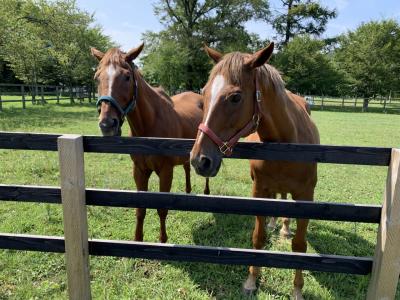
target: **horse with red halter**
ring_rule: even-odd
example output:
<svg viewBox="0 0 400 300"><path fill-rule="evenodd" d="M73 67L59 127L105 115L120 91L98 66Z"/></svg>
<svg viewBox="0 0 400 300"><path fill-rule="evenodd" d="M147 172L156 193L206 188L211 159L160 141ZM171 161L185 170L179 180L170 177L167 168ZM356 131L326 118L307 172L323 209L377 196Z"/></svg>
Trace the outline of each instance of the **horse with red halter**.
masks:
<svg viewBox="0 0 400 300"><path fill-rule="evenodd" d="M203 114L203 99L201 95L189 91L169 98L162 89L151 87L143 78L133 61L141 52L144 45L139 46L125 53L117 48L113 48L104 53L92 47L91 54L99 60L99 64L95 76L98 83L98 97L97 105L99 116L99 126L103 136L120 136L122 124L126 118L130 128L129 136L176 138L196 138L197 128L201 121ZM147 191L149 178L153 171L159 176L159 188L161 192L169 192L171 188L174 166L183 165L186 177L186 192L191 193L190 170L189 157L157 156L130 155L133 161L133 175L138 191ZM136 215L137 220L134 240L143 242L143 225L146 213L146 208L136 208ZM160 242L167 242L166 223L167 209L157 209L160 220ZM208 177L204 193L209 195Z"/></svg>
<svg viewBox="0 0 400 300"><path fill-rule="evenodd" d="M303 98L293 94L285 89L283 81L278 71L266 63L272 54L274 46L271 42L269 46L253 54L247 54L235 52L224 55L213 49L205 47L206 52L216 63L203 90L204 102L204 117L191 153L191 164L199 175L210 177L217 175L223 156L229 156L232 152L235 145L241 137L249 135L248 141L319 144L319 134L316 126L310 117L306 103ZM307 200L312 201L317 180L317 163L304 163L277 161L250 160L250 166L253 183L252 193L254 197L273 198L277 194L284 195L290 193L295 200ZM302 219L297 219L297 229L292 241L292 250L296 252L306 252L307 247L306 236L308 220ZM265 217L257 216L252 237L253 247L257 249L263 248L266 240L265 225ZM256 291L256 280L260 272L260 267L250 266L249 275L243 286L246 292ZM302 270L295 270L294 293L295 299L303 299L301 291L304 284Z"/></svg>

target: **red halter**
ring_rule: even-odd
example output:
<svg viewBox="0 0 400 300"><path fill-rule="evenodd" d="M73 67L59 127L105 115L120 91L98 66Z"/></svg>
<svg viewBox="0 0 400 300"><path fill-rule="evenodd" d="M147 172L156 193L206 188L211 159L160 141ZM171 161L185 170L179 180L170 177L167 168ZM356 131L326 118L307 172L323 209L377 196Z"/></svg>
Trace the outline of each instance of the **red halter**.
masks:
<svg viewBox="0 0 400 300"><path fill-rule="evenodd" d="M247 124L247 125L230 138L228 141L224 141L211 130L206 124L202 123L199 125L198 129L206 135L218 146L221 153L227 156L231 155L233 151L233 148L237 143L241 137L244 137L257 130L259 124L260 118L260 111L261 93L258 84L257 77L256 75L255 83L256 89L255 98L254 113L252 118Z"/></svg>

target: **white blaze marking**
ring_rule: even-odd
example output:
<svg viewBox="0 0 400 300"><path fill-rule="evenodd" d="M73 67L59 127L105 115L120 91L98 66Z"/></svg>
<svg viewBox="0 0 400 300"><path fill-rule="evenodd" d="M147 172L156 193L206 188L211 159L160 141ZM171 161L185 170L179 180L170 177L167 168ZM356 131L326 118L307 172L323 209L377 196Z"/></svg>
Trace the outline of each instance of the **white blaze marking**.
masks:
<svg viewBox="0 0 400 300"><path fill-rule="evenodd" d="M209 107L205 121L205 125L208 126L208 123L210 118L211 112L217 101L218 97L219 94L224 87L225 85L225 80L223 76L221 75L217 75L214 79L212 84L211 91L211 98ZM204 136L204 132L200 132L199 139L199 143Z"/></svg>
<svg viewBox="0 0 400 300"><path fill-rule="evenodd" d="M219 94L224 87L225 83L225 79L224 78L222 75L217 75L214 80L212 85L211 92L211 98L209 108L205 122L206 125L208 125L209 120L211 112L217 101L217 98Z"/></svg>
<svg viewBox="0 0 400 300"><path fill-rule="evenodd" d="M108 77L108 95L111 96L112 91L112 87L116 71L114 66L111 63L108 67L107 71Z"/></svg>

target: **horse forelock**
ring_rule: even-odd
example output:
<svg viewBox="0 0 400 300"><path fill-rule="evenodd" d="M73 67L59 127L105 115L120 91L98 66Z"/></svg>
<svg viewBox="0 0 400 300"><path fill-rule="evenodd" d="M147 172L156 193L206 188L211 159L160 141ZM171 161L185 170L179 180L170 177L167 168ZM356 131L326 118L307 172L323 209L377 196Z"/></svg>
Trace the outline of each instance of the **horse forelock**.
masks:
<svg viewBox="0 0 400 300"><path fill-rule="evenodd" d="M246 72L245 63L246 59L252 55L238 52L231 52L233 53L226 54L221 61L216 64L212 70L210 76L208 83L210 87L215 79L218 75L222 75L225 79L228 82L235 85L241 85L246 83L241 81L243 81L243 73ZM277 93L285 93L285 86L283 80L279 71L272 66L266 63L262 66L258 68L259 84L261 85L265 85L266 88L272 87Z"/></svg>
<svg viewBox="0 0 400 300"><path fill-rule="evenodd" d="M241 84L242 80L245 58L249 56L249 54L239 53L241 52L234 52L224 55L221 61L216 64L212 70L210 76L209 83L212 83L218 75L222 75L226 81L232 84L239 85Z"/></svg>
<svg viewBox="0 0 400 300"><path fill-rule="evenodd" d="M111 48L106 52L104 56L101 60L99 64L96 72L95 75L96 76L110 65L118 66L132 70L132 66L125 60L126 53L122 51L118 48Z"/></svg>

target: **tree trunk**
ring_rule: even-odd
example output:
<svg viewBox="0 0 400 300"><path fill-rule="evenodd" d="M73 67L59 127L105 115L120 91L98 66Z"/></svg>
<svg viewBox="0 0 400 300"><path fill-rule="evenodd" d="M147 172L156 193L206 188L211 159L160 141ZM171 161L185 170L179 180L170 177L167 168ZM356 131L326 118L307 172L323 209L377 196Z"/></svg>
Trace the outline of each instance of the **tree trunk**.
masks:
<svg viewBox="0 0 400 300"><path fill-rule="evenodd" d="M292 23L290 15L290 11L292 7L293 3L293 0L289 0L287 4L288 6L287 12L286 23L285 39L283 45L287 45L290 39L290 36Z"/></svg>
<svg viewBox="0 0 400 300"><path fill-rule="evenodd" d="M362 110L363 112L367 112L368 111L368 107L369 101L368 97L365 97L363 100L363 105Z"/></svg>

